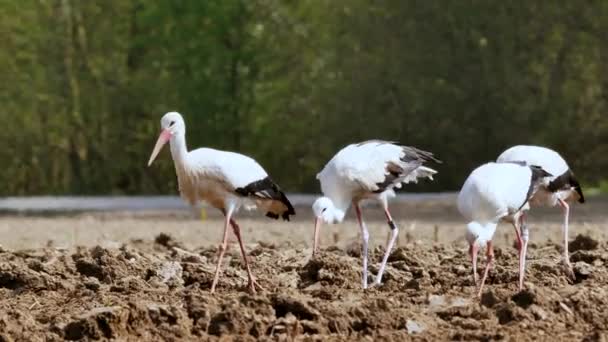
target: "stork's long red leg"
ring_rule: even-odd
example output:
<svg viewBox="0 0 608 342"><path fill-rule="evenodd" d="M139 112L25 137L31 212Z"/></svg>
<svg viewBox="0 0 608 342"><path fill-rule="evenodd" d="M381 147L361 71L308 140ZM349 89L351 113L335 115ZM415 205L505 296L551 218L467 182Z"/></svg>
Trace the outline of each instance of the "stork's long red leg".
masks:
<svg viewBox="0 0 608 342"><path fill-rule="evenodd" d="M475 286L477 286L478 282L477 265L477 257L479 249L478 245L476 244L472 244L469 248L469 253L471 258L474 281Z"/></svg>
<svg viewBox="0 0 608 342"><path fill-rule="evenodd" d="M521 227L521 217L517 219L513 223L518 241L519 259L519 290L521 291L523 288L523 284L525 272L525 263L527 244L527 235L524 239L520 233Z"/></svg>
<svg viewBox="0 0 608 342"><path fill-rule="evenodd" d="M520 251L521 265L522 269L520 279L520 285L519 290L523 290L523 281L525 274L526 263L527 253L527 247L529 239L529 233L526 220L526 213L522 212L520 219L520 234L522 242L522 251Z"/></svg>
<svg viewBox="0 0 608 342"><path fill-rule="evenodd" d="M482 277L479 286L478 292L478 296L481 296L484 285L490 269L491 269L493 263L494 257L493 246L492 241L488 241L487 246L486 254L487 258L487 263Z"/></svg>
<svg viewBox="0 0 608 342"><path fill-rule="evenodd" d="M256 290L255 287L256 285L261 288L257 283L250 268L250 265L248 259L241 236L240 232L240 228L235 220L231 219L230 224L232 225L233 231L236 236L238 240L241 252L242 257L244 261L248 275L248 285L251 291L255 294Z"/></svg>
<svg viewBox="0 0 608 342"><path fill-rule="evenodd" d="M563 262L569 277L575 280L575 276L569 259L568 238L569 232L568 234L569 216L569 206L563 199L558 199L558 202L562 208L564 213L564 220L563 235L564 241Z"/></svg>
<svg viewBox="0 0 608 342"><path fill-rule="evenodd" d="M219 247L219 254L215 273L214 278L211 289L211 293L214 293L219 277L221 269L221 265L224 254L227 249L228 235L228 228L230 220L231 212L230 210L227 214L226 212L225 215L224 229L223 238L222 242Z"/></svg>
<svg viewBox="0 0 608 342"><path fill-rule="evenodd" d="M367 279L368 247L369 233L367 228L364 222L363 222L361 210L358 203L352 202L355 209L357 218L360 226L362 237L363 242L362 251L362 264L363 262L362 271L362 285L363 289L367 289Z"/></svg>
<svg viewBox="0 0 608 342"><path fill-rule="evenodd" d="M385 215L387 219L389 226L392 231L391 237L386 247L385 253L377 276L375 281L375 285L381 284L382 277L388 258L390 255L392 248L397 237L399 231L390 214L386 201L384 201L383 204Z"/></svg>

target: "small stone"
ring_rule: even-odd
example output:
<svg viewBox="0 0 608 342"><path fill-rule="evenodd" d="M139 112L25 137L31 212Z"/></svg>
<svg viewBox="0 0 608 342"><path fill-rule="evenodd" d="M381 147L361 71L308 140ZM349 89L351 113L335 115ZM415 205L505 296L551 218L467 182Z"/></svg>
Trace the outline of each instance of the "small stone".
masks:
<svg viewBox="0 0 608 342"><path fill-rule="evenodd" d="M457 297L453 299L450 305L450 307L459 307L466 306L470 304L470 300L462 297Z"/></svg>
<svg viewBox="0 0 608 342"><path fill-rule="evenodd" d="M464 265L458 265L454 267L454 273L455 273L460 276L463 276L468 274L468 271Z"/></svg>
<svg viewBox="0 0 608 342"><path fill-rule="evenodd" d="M312 335L320 334L324 332L324 328L318 323L313 321L305 320L301 320L300 323L302 327L303 331L303 333L307 334Z"/></svg>
<svg viewBox="0 0 608 342"><path fill-rule="evenodd" d="M536 320L546 320L548 316L547 312L545 310L540 307L536 305L532 305L530 308L531 313L533 314Z"/></svg>
<svg viewBox="0 0 608 342"><path fill-rule="evenodd" d="M478 330L482 328L482 323L478 320L471 318L454 317L451 323L464 329L473 330Z"/></svg>
<svg viewBox="0 0 608 342"><path fill-rule="evenodd" d="M436 310L446 305L446 303L445 296L439 295L429 295L428 300L429 306L431 310Z"/></svg>
<svg viewBox="0 0 608 342"><path fill-rule="evenodd" d="M172 256L178 258L183 262L200 263L206 262L206 258L198 254L190 252L181 248L177 247L173 247L172 250Z"/></svg>
<svg viewBox="0 0 608 342"><path fill-rule="evenodd" d="M183 285L184 281L182 276L183 272L183 269L180 263L175 261L165 261L167 262L158 263L154 264L152 268L148 270L148 274L146 276L146 280L151 284L158 285L163 284L171 287L174 286L179 286Z"/></svg>
<svg viewBox="0 0 608 342"><path fill-rule="evenodd" d="M101 286L100 280L94 277L87 277L83 283L84 287L95 292L99 290Z"/></svg>
<svg viewBox="0 0 608 342"><path fill-rule="evenodd" d="M408 332L408 334L415 334L423 332L425 329L422 325L417 322L413 320L407 320L406 324L406 328Z"/></svg>
<svg viewBox="0 0 608 342"><path fill-rule="evenodd" d="M166 283L171 280L175 279L183 282L182 277L182 268L180 263L173 261L171 261L164 264L163 265L159 272L159 275L164 283Z"/></svg>
<svg viewBox="0 0 608 342"><path fill-rule="evenodd" d="M590 276L593 272L593 266L585 262L581 261L578 261L580 262L576 262L573 266L573 269L576 277L586 278Z"/></svg>
<svg viewBox="0 0 608 342"><path fill-rule="evenodd" d="M304 292L315 291L317 291L323 289L323 284L322 286L321 282L316 282L312 284L303 289Z"/></svg>

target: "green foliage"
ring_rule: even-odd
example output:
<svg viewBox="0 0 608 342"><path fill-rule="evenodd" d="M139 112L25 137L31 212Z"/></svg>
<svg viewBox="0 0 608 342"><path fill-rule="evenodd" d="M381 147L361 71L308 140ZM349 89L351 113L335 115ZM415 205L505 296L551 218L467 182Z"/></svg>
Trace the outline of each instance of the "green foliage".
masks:
<svg viewBox="0 0 608 342"><path fill-rule="evenodd" d="M177 109L187 118L189 147L207 146L238 151L255 157L288 191L318 191L315 175L336 150L349 143L371 138L395 140L435 152L444 161L435 182L407 188L415 190L457 190L472 167L492 159L510 145L525 143L546 145L559 150L586 184L599 184L608 165L608 122L606 115L608 76L608 34L608 1L592 1L583 6L575 2L417 1L308 0L298 1L262 0L149 1L137 0L78 1L74 0L25 1L0 0L0 71L4 82L0 82L0 145L0 195L160 193L175 192L176 183L170 158L165 153L153 169L145 166L158 132L158 121L164 112Z"/></svg>

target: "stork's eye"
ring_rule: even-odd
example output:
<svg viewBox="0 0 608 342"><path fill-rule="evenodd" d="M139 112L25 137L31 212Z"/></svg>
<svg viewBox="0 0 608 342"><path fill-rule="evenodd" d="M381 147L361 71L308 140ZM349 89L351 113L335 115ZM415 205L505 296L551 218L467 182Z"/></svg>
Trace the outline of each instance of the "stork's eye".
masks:
<svg viewBox="0 0 608 342"><path fill-rule="evenodd" d="M175 121L171 121L169 126L171 127L172 126L175 124Z"/></svg>
<svg viewBox="0 0 608 342"><path fill-rule="evenodd" d="M328 208L323 208L322 211L322 213L326 211L327 209Z"/></svg>

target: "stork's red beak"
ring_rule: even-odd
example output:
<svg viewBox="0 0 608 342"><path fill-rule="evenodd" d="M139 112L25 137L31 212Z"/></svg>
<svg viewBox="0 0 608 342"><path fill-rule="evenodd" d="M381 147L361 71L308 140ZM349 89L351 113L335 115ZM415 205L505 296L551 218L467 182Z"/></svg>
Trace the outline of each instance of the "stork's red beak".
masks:
<svg viewBox="0 0 608 342"><path fill-rule="evenodd" d="M164 145L170 140L172 135L170 131L166 129L162 129L157 141L150 158L148 164L149 167L153 162Z"/></svg>

